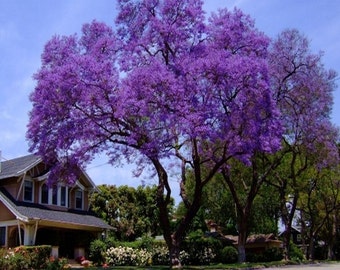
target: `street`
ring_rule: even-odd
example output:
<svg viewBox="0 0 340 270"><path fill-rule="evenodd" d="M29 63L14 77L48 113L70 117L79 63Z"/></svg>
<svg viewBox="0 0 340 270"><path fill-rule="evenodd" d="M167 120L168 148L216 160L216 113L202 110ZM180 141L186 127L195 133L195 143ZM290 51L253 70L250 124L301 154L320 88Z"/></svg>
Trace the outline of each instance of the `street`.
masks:
<svg viewBox="0 0 340 270"><path fill-rule="evenodd" d="M321 263L319 264L301 265L296 265L279 267L271 268L266 268L266 270L276 270L280 269L295 270L305 269L309 269L314 270L312 269L319 270L336 269L340 269L340 263L328 263L330 264L325 263Z"/></svg>

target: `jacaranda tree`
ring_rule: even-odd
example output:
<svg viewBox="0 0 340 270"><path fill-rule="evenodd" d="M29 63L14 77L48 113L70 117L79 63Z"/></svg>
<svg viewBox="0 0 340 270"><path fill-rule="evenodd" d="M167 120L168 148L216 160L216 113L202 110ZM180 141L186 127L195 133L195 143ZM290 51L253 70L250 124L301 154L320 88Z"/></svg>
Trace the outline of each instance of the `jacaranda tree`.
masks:
<svg viewBox="0 0 340 270"><path fill-rule="evenodd" d="M172 266L180 266L179 254L180 246L189 225L200 207L203 188L222 167L227 166L233 156L248 165L255 152L274 152L280 147L281 128L275 103L272 98L267 67L267 54L268 38L256 29L252 20L237 9L233 11L220 10L206 21L200 0L119 0L115 27L94 21L83 26L81 36L56 36L47 42L42 57L42 66L34 76L37 84L30 98L33 105L28 126L27 137L30 143L30 150L38 153L53 168L48 179L52 182L61 179L72 184L77 178L76 164L84 167L99 153L105 153L113 165L124 158L129 162L135 162L139 172L147 166L153 169L158 179L157 200L164 237L169 249ZM171 201L171 189L168 178L174 177L184 188L188 169L194 173L194 196L190 200L182 187L181 195L187 211L173 230L170 224L168 206Z"/></svg>
<svg viewBox="0 0 340 270"><path fill-rule="evenodd" d="M271 183L278 188L281 205L281 216L285 227L284 248L285 259L289 259L289 249L291 230L302 187L318 175L312 176L307 172L314 171L319 173L322 169L337 166L339 162L339 153L337 145L339 138L338 130L332 124L330 118L333 102L333 92L335 88L336 73L332 70L327 70L322 63L322 53L312 53L308 39L296 29L282 31L271 44L269 54L270 77L274 98L281 113L281 122L284 128L282 139L282 150L278 152L272 160L277 163Z"/></svg>

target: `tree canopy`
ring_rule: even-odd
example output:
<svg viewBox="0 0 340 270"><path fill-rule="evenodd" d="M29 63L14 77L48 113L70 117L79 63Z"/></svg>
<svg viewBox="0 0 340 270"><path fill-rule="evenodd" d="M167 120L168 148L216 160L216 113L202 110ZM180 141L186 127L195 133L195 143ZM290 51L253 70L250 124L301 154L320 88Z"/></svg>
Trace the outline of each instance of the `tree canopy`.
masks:
<svg viewBox="0 0 340 270"><path fill-rule="evenodd" d="M270 40L265 34L257 30L252 19L240 10L221 9L207 18L202 8L203 2L195 0L118 0L118 13L114 28L98 21L84 24L80 35L54 36L46 45L43 52L41 67L34 76L37 84L30 97L33 107L30 113L27 136L30 143L30 150L38 153L51 167L50 183L61 178L72 184L77 178L77 166L85 166L99 153L105 153L113 165L124 159L136 163L140 171L146 166L150 166L158 177L157 200L160 216L160 223L174 263L178 263L180 244L190 223L200 208L203 188L223 167L227 172L232 164L228 162L234 158L249 166L256 153L273 153L280 149L283 129L288 125L282 123L282 108L276 104L279 100L273 93L272 88L281 89L280 61L274 63L276 55L268 52ZM167 212L171 199L170 177L174 177L180 184L182 197L187 212L172 232ZM191 201L186 195L185 186L187 170L192 171L194 179L194 194ZM278 49L277 59L285 59L280 53ZM306 124L305 119L299 118L299 123ZM317 68L314 75L332 76L318 73ZM286 71L291 67L283 66L281 70ZM305 134L311 137L313 129ZM327 109L328 99L323 108ZM317 78L312 83L319 84Z"/></svg>

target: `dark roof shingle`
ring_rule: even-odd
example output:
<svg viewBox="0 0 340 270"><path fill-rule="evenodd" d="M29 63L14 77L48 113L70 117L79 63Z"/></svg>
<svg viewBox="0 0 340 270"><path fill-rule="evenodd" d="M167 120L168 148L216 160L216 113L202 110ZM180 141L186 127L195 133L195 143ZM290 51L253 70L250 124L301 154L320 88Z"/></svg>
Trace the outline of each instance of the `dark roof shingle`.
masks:
<svg viewBox="0 0 340 270"><path fill-rule="evenodd" d="M27 219L40 219L42 220L60 223L70 224L103 229L112 229L112 227L110 226L101 219L93 215L92 212L86 211L76 211L78 212L52 210L45 206L33 203L17 202L14 199L5 189L0 187L0 200L5 200L6 204L11 206L9 207L15 212L14 214L18 215Z"/></svg>
<svg viewBox="0 0 340 270"><path fill-rule="evenodd" d="M34 166L42 160L39 156L33 154L29 154L31 155L28 155L1 162L0 173L0 179L19 176L20 175Z"/></svg>

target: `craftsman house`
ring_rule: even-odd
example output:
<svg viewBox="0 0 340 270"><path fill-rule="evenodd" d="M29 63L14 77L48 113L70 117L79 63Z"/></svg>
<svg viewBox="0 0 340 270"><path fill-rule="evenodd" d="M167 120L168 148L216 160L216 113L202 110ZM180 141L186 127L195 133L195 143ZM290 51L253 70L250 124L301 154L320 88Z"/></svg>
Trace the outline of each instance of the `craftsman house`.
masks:
<svg viewBox="0 0 340 270"><path fill-rule="evenodd" d="M96 217L91 213L88 200L90 193L96 190L96 186L85 172L81 171L81 176L73 186L67 186L61 182L57 185L53 187L47 186L46 181L49 172L48 168L38 156L33 154L5 161L0 163L0 246L7 247L13 247L21 245L39 245L43 244L52 245L52 252L54 256L71 258L86 255L85 253L90 241L101 236L112 228L100 219Z"/></svg>

